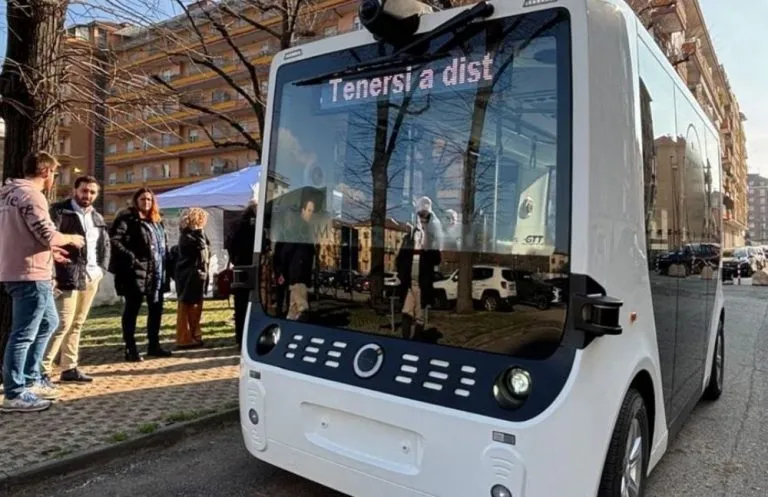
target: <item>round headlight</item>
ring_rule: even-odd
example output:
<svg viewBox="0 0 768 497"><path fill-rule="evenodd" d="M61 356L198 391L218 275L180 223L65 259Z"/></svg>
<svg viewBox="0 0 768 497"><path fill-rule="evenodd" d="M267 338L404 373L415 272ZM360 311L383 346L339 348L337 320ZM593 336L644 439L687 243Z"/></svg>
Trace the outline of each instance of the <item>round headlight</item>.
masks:
<svg viewBox="0 0 768 497"><path fill-rule="evenodd" d="M498 375L492 389L493 396L501 407L507 409L515 409L519 408L523 405L530 395L532 387L532 378L529 372L519 367L512 367Z"/></svg>
<svg viewBox="0 0 768 497"><path fill-rule="evenodd" d="M497 484L491 488L491 497L513 497L511 491L503 485Z"/></svg>
<svg viewBox="0 0 768 497"><path fill-rule="evenodd" d="M525 398L529 395L531 387L531 375L526 371L519 368L514 368L509 373L507 377L507 382L512 394L520 398Z"/></svg>
<svg viewBox="0 0 768 497"><path fill-rule="evenodd" d="M257 340L256 351L258 355L264 355L268 353L276 346L280 339L281 333L280 327L275 324L269 326L262 331Z"/></svg>

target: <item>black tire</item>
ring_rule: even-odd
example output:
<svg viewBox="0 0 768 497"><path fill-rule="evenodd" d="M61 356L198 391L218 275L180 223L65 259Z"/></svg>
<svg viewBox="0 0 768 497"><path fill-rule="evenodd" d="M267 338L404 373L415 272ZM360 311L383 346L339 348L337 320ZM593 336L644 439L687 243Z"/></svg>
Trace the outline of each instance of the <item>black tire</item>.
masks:
<svg viewBox="0 0 768 497"><path fill-rule="evenodd" d="M703 393L703 399L709 401L715 401L719 399L723 392L724 388L725 349L724 342L724 322L720 320L716 337L715 346L713 350L713 358L710 379L706 388Z"/></svg>
<svg viewBox="0 0 768 497"><path fill-rule="evenodd" d="M482 301L483 309L489 312L499 311L501 307L501 300L498 294L489 291L483 294Z"/></svg>
<svg viewBox="0 0 768 497"><path fill-rule="evenodd" d="M626 474L628 482L633 476L636 483L637 493L628 493L632 497L642 497L645 491L650 442L649 418L644 400L638 391L633 388L629 390L623 402L611 439L605 462L597 497L622 497L622 488ZM639 441L633 436L636 442L631 445L634 450L630 450L629 437L635 433L639 433ZM630 465L628 456L634 454L634 465Z"/></svg>
<svg viewBox="0 0 768 497"><path fill-rule="evenodd" d="M546 310L549 308L550 304L550 299L544 294L542 294L537 296L535 301L536 303L536 307L540 310Z"/></svg>
<svg viewBox="0 0 768 497"><path fill-rule="evenodd" d="M443 310L448 308L448 304L446 292L442 290L435 291L434 304L435 309L439 309Z"/></svg>

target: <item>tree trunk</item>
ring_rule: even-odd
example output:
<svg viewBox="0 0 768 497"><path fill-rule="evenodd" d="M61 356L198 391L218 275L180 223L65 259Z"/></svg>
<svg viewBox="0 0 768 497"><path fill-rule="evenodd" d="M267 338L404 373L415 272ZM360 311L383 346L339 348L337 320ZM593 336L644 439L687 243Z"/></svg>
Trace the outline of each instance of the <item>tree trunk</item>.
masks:
<svg viewBox="0 0 768 497"><path fill-rule="evenodd" d="M473 236L473 231L475 207L476 173L480 146L485 123L486 110L489 102L492 86L488 86L478 90L475 101L470 133L466 151L463 172L463 184L461 196L462 224L462 239L468 242L459 254L459 266L456 313L471 313L473 309L472 286L472 271L476 240Z"/></svg>
<svg viewBox="0 0 768 497"><path fill-rule="evenodd" d="M371 250L371 271L370 292L372 304L376 305L380 302L383 294L384 286L385 228L387 207L388 175L388 168L389 156L387 152L387 139L389 110L388 101L384 100L377 103L377 124L374 147L374 156L371 169L373 184L371 217L370 218L372 231Z"/></svg>
<svg viewBox="0 0 768 497"><path fill-rule="evenodd" d="M61 40L68 1L48 0L18 0L7 4L7 50L0 81L0 114L4 120L6 133L4 150L3 179L23 177L23 159L30 152L40 150L52 151L56 141L58 106L60 95L61 68L59 63ZM4 290L0 292L0 363L3 359L11 322L12 310L11 299Z"/></svg>

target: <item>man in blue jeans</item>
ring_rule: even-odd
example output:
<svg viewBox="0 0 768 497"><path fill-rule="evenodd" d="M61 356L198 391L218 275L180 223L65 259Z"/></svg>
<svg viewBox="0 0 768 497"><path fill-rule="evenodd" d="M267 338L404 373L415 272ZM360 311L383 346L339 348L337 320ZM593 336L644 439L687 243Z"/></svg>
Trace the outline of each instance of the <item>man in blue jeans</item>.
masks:
<svg viewBox="0 0 768 497"><path fill-rule="evenodd" d="M58 315L54 301L54 258L60 262L63 258L61 247L69 245L79 249L85 245L84 236L58 233L50 217L48 202L43 192L52 188L59 163L50 153L38 152L25 157L23 166L25 178L9 180L0 190L0 280L12 299L12 322L3 362L3 385L5 397L1 407L3 411L27 412L47 409L59 394L53 385L43 381L40 371L41 362L51 336L58 326Z"/></svg>

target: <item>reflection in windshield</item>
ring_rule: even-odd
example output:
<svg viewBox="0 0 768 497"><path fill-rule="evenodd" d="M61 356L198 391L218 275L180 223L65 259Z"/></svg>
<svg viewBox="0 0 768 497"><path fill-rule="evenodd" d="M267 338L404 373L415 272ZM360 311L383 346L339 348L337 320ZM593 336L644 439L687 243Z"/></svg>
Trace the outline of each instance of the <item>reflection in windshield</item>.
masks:
<svg viewBox="0 0 768 497"><path fill-rule="evenodd" d="M380 45L371 45L282 66L277 75L273 139L270 145L264 248L270 276L261 300L266 312L282 318L442 344L510 354L547 355L559 344L564 328L567 294L570 217L570 94L568 21L562 10L550 10L504 20L468 25L460 38L449 35L431 41L430 52L441 56L392 68L389 73L299 85L293 83L362 60L383 55Z"/></svg>

